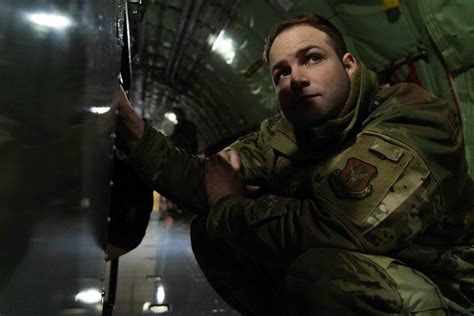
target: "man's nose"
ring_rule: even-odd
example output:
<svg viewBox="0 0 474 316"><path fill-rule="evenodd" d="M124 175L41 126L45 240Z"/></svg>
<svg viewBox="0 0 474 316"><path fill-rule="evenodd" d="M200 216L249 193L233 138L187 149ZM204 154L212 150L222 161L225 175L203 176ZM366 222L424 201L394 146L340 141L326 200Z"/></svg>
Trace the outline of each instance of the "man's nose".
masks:
<svg viewBox="0 0 474 316"><path fill-rule="evenodd" d="M310 82L308 78L305 74L306 73L297 70L293 70L291 74L291 78L290 87L293 92L299 92L304 88L310 85Z"/></svg>

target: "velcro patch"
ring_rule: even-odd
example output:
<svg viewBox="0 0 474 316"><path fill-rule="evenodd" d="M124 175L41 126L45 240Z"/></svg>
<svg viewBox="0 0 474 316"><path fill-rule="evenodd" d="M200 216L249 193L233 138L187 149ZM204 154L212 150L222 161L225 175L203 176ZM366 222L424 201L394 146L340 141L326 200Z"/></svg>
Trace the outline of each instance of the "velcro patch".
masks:
<svg viewBox="0 0 474 316"><path fill-rule="evenodd" d="M340 198L362 199L370 195L372 191L372 186L370 182L377 174L377 168L374 166L354 157L348 159L343 170L335 169L331 174L329 178L329 182L336 195Z"/></svg>

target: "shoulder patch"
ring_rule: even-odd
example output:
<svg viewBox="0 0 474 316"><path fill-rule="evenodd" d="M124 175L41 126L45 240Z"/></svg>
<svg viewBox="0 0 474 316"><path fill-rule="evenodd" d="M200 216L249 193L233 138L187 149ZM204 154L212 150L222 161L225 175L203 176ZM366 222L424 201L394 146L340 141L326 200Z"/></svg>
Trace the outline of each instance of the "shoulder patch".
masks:
<svg viewBox="0 0 474 316"><path fill-rule="evenodd" d="M359 134L354 144L317 165L312 171L310 181L314 195L331 203L343 211L359 229L364 230L372 225L366 221L404 173L413 156L412 152L401 144L395 143L378 136L363 132Z"/></svg>
<svg viewBox="0 0 474 316"><path fill-rule="evenodd" d="M362 199L370 195L373 189L370 182L377 174L377 169L376 167L357 158L352 157L347 160L345 167L342 170L338 169L334 170L329 177L329 182L336 195L340 198Z"/></svg>

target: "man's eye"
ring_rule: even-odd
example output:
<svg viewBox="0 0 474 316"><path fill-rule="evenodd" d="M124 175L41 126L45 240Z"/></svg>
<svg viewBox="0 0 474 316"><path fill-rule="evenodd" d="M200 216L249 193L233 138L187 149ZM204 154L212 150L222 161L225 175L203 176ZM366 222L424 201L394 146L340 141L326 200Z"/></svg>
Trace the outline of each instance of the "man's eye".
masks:
<svg viewBox="0 0 474 316"><path fill-rule="evenodd" d="M289 75L289 71L285 70L281 70L283 71L280 71L276 73L274 78L274 82L277 83L283 78L288 75Z"/></svg>
<svg viewBox="0 0 474 316"><path fill-rule="evenodd" d="M313 54L309 56L308 57L306 61L306 64L313 64L318 62L323 58L319 55L317 54Z"/></svg>

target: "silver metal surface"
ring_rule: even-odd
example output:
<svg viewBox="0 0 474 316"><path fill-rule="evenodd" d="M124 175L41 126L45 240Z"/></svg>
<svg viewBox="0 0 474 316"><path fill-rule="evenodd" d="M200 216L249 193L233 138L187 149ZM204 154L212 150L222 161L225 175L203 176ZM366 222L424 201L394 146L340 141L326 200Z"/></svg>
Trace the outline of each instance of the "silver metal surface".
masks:
<svg viewBox="0 0 474 316"><path fill-rule="evenodd" d="M161 214L155 211L152 215L144 238L140 246L124 256L120 258L117 289L114 316L126 316L155 315L150 308L159 306L168 307L171 311L162 315L185 316L236 316L241 315L227 305L212 288L199 267L192 251L190 239L190 223L193 216L183 213L173 217Z"/></svg>
<svg viewBox="0 0 474 316"><path fill-rule="evenodd" d="M117 78L120 68L119 24L124 22L119 17L120 1L69 0L1 0L0 5L0 248L2 255L0 267L0 315L100 315L102 295L106 277L103 247L105 243L109 208L113 140L110 136L114 129L115 115L111 106L117 87Z"/></svg>

